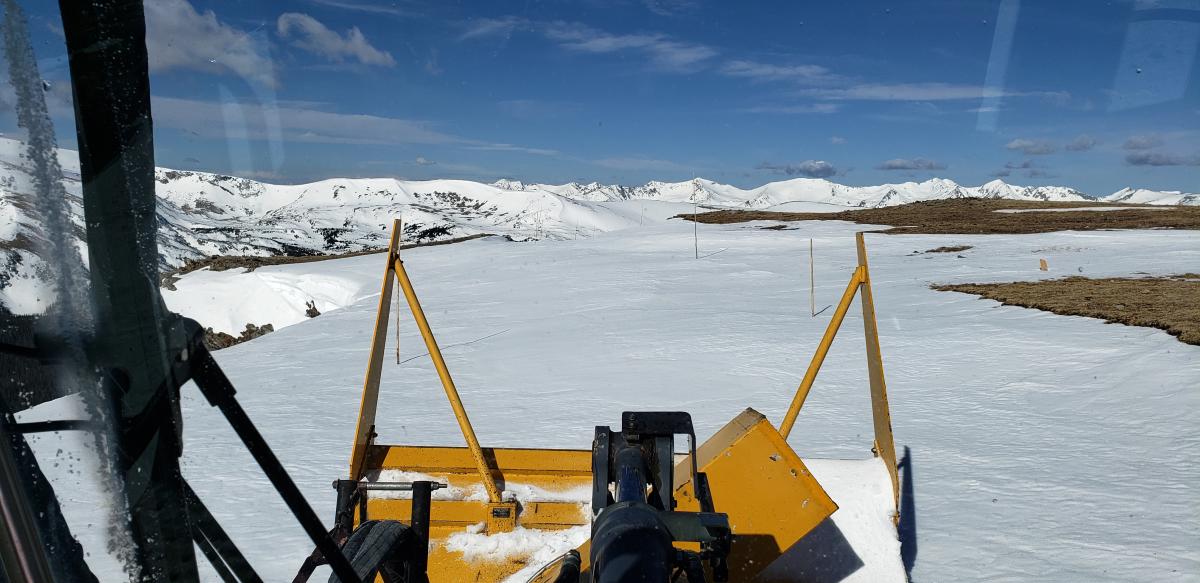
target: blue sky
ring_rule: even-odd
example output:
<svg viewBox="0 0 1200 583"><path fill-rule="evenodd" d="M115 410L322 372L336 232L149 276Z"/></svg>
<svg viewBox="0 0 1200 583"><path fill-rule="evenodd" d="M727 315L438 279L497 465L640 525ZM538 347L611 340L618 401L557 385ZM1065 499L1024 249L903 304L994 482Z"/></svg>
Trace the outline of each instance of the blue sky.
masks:
<svg viewBox="0 0 1200 583"><path fill-rule="evenodd" d="M282 183L338 176L448 177L487 180L508 177L532 182L681 180L697 175L746 187L802 175L859 185L943 177L973 186L998 177L1015 184L1061 184L1102 195L1125 186L1200 191L1199 0L814 2L702 2L693 0L470 2L334 0L251 1L147 0L158 165L233 173ZM63 146L74 145L61 32L52 3L25 2ZM6 111L0 121L10 133L12 115Z"/></svg>

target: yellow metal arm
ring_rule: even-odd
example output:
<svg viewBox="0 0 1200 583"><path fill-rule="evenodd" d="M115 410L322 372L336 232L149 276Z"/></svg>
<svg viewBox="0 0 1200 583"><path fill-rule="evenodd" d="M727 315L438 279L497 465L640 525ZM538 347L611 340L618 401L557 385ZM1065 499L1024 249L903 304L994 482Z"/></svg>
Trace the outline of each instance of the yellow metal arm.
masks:
<svg viewBox="0 0 1200 583"><path fill-rule="evenodd" d="M395 219L388 247L384 277L380 296L362 397L350 462L350 480L360 480L366 453L373 440L380 379L382 370L383 354L385 350L389 308L392 296L393 284L392 265L395 260L401 229L400 221Z"/></svg>
<svg viewBox="0 0 1200 583"><path fill-rule="evenodd" d="M367 452L373 443L376 412L394 281L398 280L435 367L459 425L475 462L490 502L501 503L501 496L451 376L403 264L397 253L402 229L401 220L395 220L387 251L387 259L360 408L350 462L350 479L357 480L362 478Z"/></svg>
<svg viewBox="0 0 1200 583"><path fill-rule="evenodd" d="M899 485L896 456L876 321L866 251L863 235L860 231L856 236L858 264L803 378L779 427L779 432L784 439L788 437L854 297L861 290L867 361L870 385L873 427L875 436L873 452L884 460L892 482L894 498L897 509L899 500Z"/></svg>
<svg viewBox="0 0 1200 583"><path fill-rule="evenodd" d="M796 419L809 393L817 375L854 297L864 278L865 268L859 267L855 271L822 338L780 427L779 431L783 438L787 439L794 425Z"/></svg>
<svg viewBox="0 0 1200 583"><path fill-rule="evenodd" d="M474 431L431 329L427 321L403 264L397 257L393 265L400 284L439 376L458 423L477 466L490 502L498 504L501 500L500 493L496 485Z"/></svg>

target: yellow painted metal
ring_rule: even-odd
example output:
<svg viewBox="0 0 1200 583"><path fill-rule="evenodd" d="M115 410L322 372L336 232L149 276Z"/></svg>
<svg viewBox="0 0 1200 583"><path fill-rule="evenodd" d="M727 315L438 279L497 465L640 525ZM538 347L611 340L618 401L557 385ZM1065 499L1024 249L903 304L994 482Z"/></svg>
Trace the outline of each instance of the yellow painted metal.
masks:
<svg viewBox="0 0 1200 583"><path fill-rule="evenodd" d="M858 264L806 372L780 425L780 434L785 440L791 431L835 336L854 297L860 290L863 316L874 435L873 453L884 460L892 482L894 499L897 512L893 518L898 521L899 497L899 484L896 455L885 382L864 237L864 233L860 232L855 234Z"/></svg>
<svg viewBox="0 0 1200 583"><path fill-rule="evenodd" d="M520 527L532 529L557 530L588 524L588 517L579 502L530 502L523 504L519 519ZM435 500L431 514L431 528L444 528L451 532L484 522L490 506L487 502L472 500ZM411 516L411 501L407 499L371 498L368 502L368 516L372 519L387 519L408 522Z"/></svg>
<svg viewBox="0 0 1200 583"><path fill-rule="evenodd" d="M393 277L392 268L401 231L400 220L395 220L388 245L385 270L372 340L369 359L351 455L349 477L358 480L361 476L363 459L374 438L374 428L383 358L386 342L388 316L393 289Z"/></svg>
<svg viewBox="0 0 1200 583"><path fill-rule="evenodd" d="M838 507L779 433L763 415L752 409L746 409L700 446L697 451L698 468L707 474L715 507L719 512L726 513L735 537L728 563L731 582L748 582L834 512ZM690 460L675 465L676 497L680 511L699 511L690 483Z"/></svg>
<svg viewBox="0 0 1200 583"><path fill-rule="evenodd" d="M393 268L438 374L457 421L469 448L479 473L479 477L486 490L489 501L493 503L501 502L500 492L493 479L470 421L449 371L405 269L402 260L396 258L393 264Z"/></svg>
<svg viewBox="0 0 1200 583"><path fill-rule="evenodd" d="M533 483L548 490L561 490L591 484L591 450L507 448L482 448L483 455L488 461L495 479L504 482ZM384 445L376 445L371 448L367 467L373 470L392 469L438 476L459 476L466 481L478 477L471 451L460 447Z"/></svg>
<svg viewBox="0 0 1200 583"><path fill-rule="evenodd" d="M563 529L587 525L591 520L584 501L591 497L591 452L587 450L548 450L481 447L404 267L397 256L400 222L394 224L351 462L351 476L356 479L378 480L382 471L393 470L428 476L449 484L457 499L436 495L431 508L430 582L499 581L526 566L517 560L491 561L477 557L468 558L446 546L447 537L483 523L489 535L508 528ZM898 495L895 455L865 251L861 233L858 237L859 264L778 432L760 413L747 409L698 448L697 463L708 475L716 509L727 514L736 537L730 563L731 581L749 581L836 510L836 506L785 440L791 429L855 294L862 289L875 436L875 453L885 459ZM398 279L467 443L467 448L374 445L374 426L393 277ZM411 503L377 493L367 498L367 516L372 519L410 520ZM698 510L690 482L690 461L685 457L675 465L679 510ZM501 501L501 491L524 486L540 495L518 501ZM491 510L500 506L515 509L512 521L493 520ZM586 542L579 548L586 570L590 544Z"/></svg>
<svg viewBox="0 0 1200 583"><path fill-rule="evenodd" d="M432 583L456 583L462 581L499 581L527 566L517 559L489 560L485 557L467 557L446 547L447 539L453 535L465 533L468 527L488 522L492 505L484 499L478 473L471 450L463 447L376 445L371 447L365 462L367 480L375 480L382 471L393 470L428 476L451 486L447 490L435 492L431 508L431 536L429 578ZM526 496L517 504L516 523L521 528L556 530L587 525L591 519L587 509L591 485L591 454L590 450L483 448L482 452L489 465L491 475L504 490L539 493L535 496ZM408 500L381 497L388 495L368 491L367 514L369 518L409 521L412 505ZM446 499L445 492L456 498Z"/></svg>
<svg viewBox="0 0 1200 583"><path fill-rule="evenodd" d="M863 233L856 233L856 241L859 270L863 276L863 283L861 287L861 301L863 312L867 360L870 384L873 422L875 437L874 453L883 459L888 469L892 481L894 501L898 511L899 505L899 485L896 455L880 347L864 238ZM898 512L893 515L895 522L899 520Z"/></svg>
<svg viewBox="0 0 1200 583"><path fill-rule="evenodd" d="M863 280L864 268L857 268L853 274L830 322L822 338L798 389L780 426L779 432L785 440L789 435L794 425L797 416L804 403L834 339L859 287Z"/></svg>

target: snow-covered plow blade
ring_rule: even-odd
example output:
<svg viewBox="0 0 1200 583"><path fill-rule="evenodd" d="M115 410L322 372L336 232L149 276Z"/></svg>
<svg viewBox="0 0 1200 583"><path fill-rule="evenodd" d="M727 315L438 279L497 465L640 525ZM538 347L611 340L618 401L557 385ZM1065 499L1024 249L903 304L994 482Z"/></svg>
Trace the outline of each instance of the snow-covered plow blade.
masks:
<svg viewBox="0 0 1200 583"><path fill-rule="evenodd" d="M429 581L499 581L528 566L530 556L521 551L539 538L551 540L557 537L552 531L585 528L589 524L588 501L591 494L591 451L581 450L482 448L492 479L501 492L501 502L491 502L468 448L372 445L365 464L362 485L366 490L359 509L359 520L398 520L409 524L412 518L411 498L405 493L370 488L427 479L446 485L433 493L430 514ZM472 552L469 546L491 536L491 552Z"/></svg>
<svg viewBox="0 0 1200 583"><path fill-rule="evenodd" d="M864 248L859 235L859 264L779 429L754 409L746 409L699 446L687 412L625 412L620 431L599 426L591 450L485 448L480 445L397 251L399 222L392 234L348 478L339 482L338 525L348 533L360 525L390 520L410 526L428 549L426 565L421 565L432 583L468 581L535 581L541 583L616 582L647 566L632 567L656 552L670 578L687 573L686 581L750 581L839 580L874 561L881 548L888 564L899 566L895 529L898 479ZM821 461L817 476L785 441L846 312L858 291L862 292L875 435L872 464ZM375 444L375 416L393 285L399 282L461 430L466 448ZM841 489L871 492L846 497L849 513L839 519L838 495L817 481L826 477ZM675 454L673 435L687 434L690 454ZM869 529L846 521L871 522Z"/></svg>

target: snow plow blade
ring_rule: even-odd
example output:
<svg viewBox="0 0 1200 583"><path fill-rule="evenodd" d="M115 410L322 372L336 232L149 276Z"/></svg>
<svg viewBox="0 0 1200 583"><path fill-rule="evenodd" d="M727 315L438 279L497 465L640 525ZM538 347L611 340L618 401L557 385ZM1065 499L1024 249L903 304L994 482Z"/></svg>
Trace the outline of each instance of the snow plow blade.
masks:
<svg viewBox="0 0 1200 583"><path fill-rule="evenodd" d="M432 583L468 581L500 581L527 566L525 556L514 556L499 548L495 552L464 555L457 544L490 534L498 548L508 544L502 538L509 538L516 545L526 530L556 531L589 525L588 501L591 494L591 450L482 448L493 478L504 494L501 503L490 503L468 447L371 446L365 465L364 484L407 482L422 479L431 479L448 485L434 493L430 512L429 579ZM370 491L358 511L358 522L377 519L411 521L411 506L407 493ZM494 535L511 532L500 539Z"/></svg>
<svg viewBox="0 0 1200 583"><path fill-rule="evenodd" d="M448 484L434 495L430 515L429 579L432 583L458 581L499 581L526 567L525 558L491 559L485 552L468 556L458 550L453 538L473 534L493 535L518 529L557 531L590 524L588 502L592 486L591 450L483 448L494 478L506 496L502 504L489 503L468 448L405 446L372 446L365 464L365 483L392 483L428 479ZM750 581L838 508L800 459L763 415L749 408L708 439L696 450L699 467L708 475L714 503L728 516L736 538L730 556L730 582ZM372 492L365 500L365 520L411 520L411 505L406 496ZM675 466L677 510L696 511L700 508L692 493L689 475L690 461L680 455ZM578 549L587 571L588 543Z"/></svg>
<svg viewBox="0 0 1200 583"><path fill-rule="evenodd" d="M400 226L397 220L391 239L347 480L339 480L338 516L348 531L367 521L391 520L428 527L426 571L430 583L509 581L556 582L560 565L590 581L592 529L616 519L604 504L639 504L641 487L619 489L608 476L618 462L608 456L610 443L600 439L608 427L598 427L593 449L482 448L397 251ZM687 568L706 571L705 581L726 576L733 582L791 580L849 565L844 575L865 566L857 550L874 557L894 536L898 494L895 455L862 234L858 238L859 262L804 378L778 428L754 409L746 409L694 450L694 456L675 454L672 472L669 453L640 453L656 460L644 470L658 476L645 487L649 493L660 483L673 494L637 508L642 512L711 517L706 532L672 531L663 544L660 534L683 523L647 522L656 553L694 561ZM867 516L878 532L863 537L856 526L843 532L836 523L839 506L786 441L852 299L862 293L874 438L873 456L881 460L877 496L838 498L847 509L845 519L856 524ZM452 409L466 447L376 445L375 420L394 283L399 284ZM671 433L661 427L630 425L614 440L622 456L634 450L625 439L667 440L659 452L673 452ZM614 545L611 530L599 535L595 568L603 578ZM845 482L867 485L860 477L835 474L821 474L829 484L845 490ZM687 412L654 414L686 416L687 435L696 438ZM638 466L620 466L637 485ZM409 493L420 483L423 494L419 499ZM636 544L635 556L648 555ZM701 567L699 556L711 563Z"/></svg>

